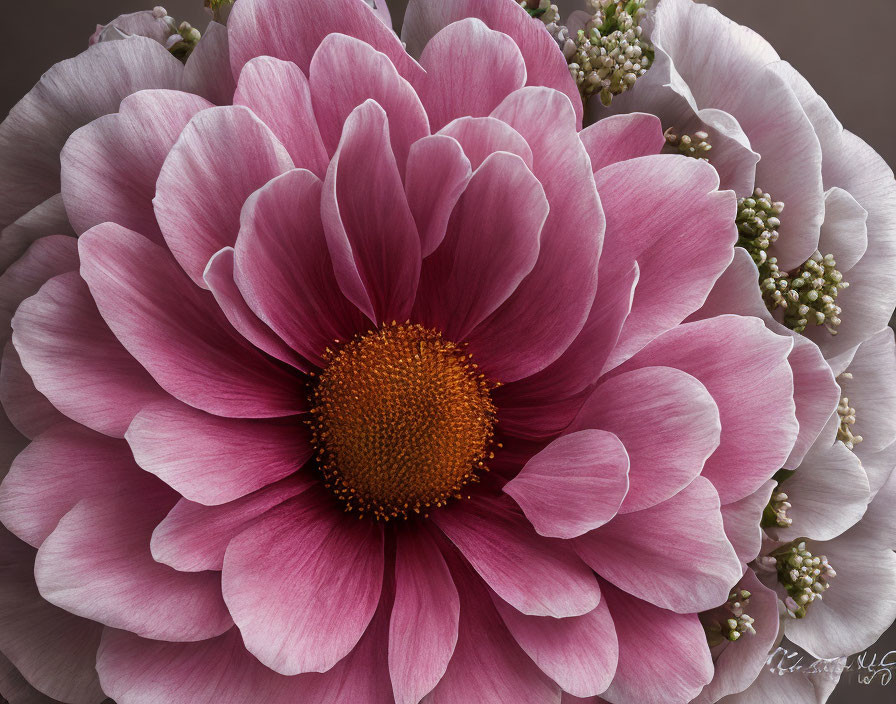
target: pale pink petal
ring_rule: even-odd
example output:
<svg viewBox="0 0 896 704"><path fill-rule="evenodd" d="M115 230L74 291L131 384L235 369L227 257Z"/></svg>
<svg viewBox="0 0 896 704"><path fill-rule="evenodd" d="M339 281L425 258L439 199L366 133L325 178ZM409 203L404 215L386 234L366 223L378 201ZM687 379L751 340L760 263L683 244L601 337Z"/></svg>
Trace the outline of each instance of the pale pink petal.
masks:
<svg viewBox="0 0 896 704"><path fill-rule="evenodd" d="M412 145L409 153L405 178L405 186L408 204L414 217L421 242L421 256L426 257L432 253L444 237L449 217L472 175L471 164L457 140L445 135L432 135L419 140Z"/></svg>
<svg viewBox="0 0 896 704"><path fill-rule="evenodd" d="M832 187L825 193L825 218L820 231L819 250L825 254L831 253L835 256L838 271L845 274L862 259L868 247L867 226L868 213L848 191L838 187Z"/></svg>
<svg viewBox="0 0 896 704"><path fill-rule="evenodd" d="M204 570L222 570L226 549L231 539L243 532L256 518L272 508L308 489L315 482L312 473L299 473L229 503L213 506L206 506L183 499L179 500L167 515L156 527L152 534L151 549L155 560L185 572L200 572Z"/></svg>
<svg viewBox="0 0 896 704"><path fill-rule="evenodd" d="M12 342L8 342L5 347L0 365L0 401L9 420L19 432L29 438L33 438L48 429L66 421L66 417L57 410L35 387L32 379L24 368Z"/></svg>
<svg viewBox="0 0 896 704"><path fill-rule="evenodd" d="M568 430L576 431L588 428L598 428L613 433L623 442L630 461L629 476L630 488L620 511L626 513L651 507L675 495L701 473L705 463L719 445L722 428L718 408L705 386L687 373L668 367L648 367L613 377L597 386Z"/></svg>
<svg viewBox="0 0 896 704"><path fill-rule="evenodd" d="M627 592L659 607L681 613L696 612L714 607L726 600L731 587L741 576L743 568L731 544L725 535L718 496L711 483L703 477L697 477L691 484L670 499L651 508L627 514L621 514L605 525L575 540L576 549L584 560L601 576Z"/></svg>
<svg viewBox="0 0 896 704"><path fill-rule="evenodd" d="M678 614L652 605L602 582L602 587L616 630L619 652L618 663L613 681L601 697L611 704L687 704L713 677L713 667L705 633L695 613Z"/></svg>
<svg viewBox="0 0 896 704"><path fill-rule="evenodd" d="M35 577L42 596L48 601L75 614L115 628L122 628L149 638L180 641L201 640L219 635L231 627L232 621L222 598L220 574L210 572L195 574L182 573L154 561L149 549L152 530L176 501L176 495L162 483L131 464L131 478L117 484L118 493L84 498L64 516L40 547L35 566ZM69 460L77 463L77 455Z"/></svg>
<svg viewBox="0 0 896 704"><path fill-rule="evenodd" d="M656 336L677 324L700 307L716 280L728 267L737 235L735 226L736 200L732 192L718 192L718 174L706 162L673 155L658 155L634 159L609 166L596 173L595 178L606 218L606 234L599 272L599 279L616 281L630 269L632 261L637 261L641 273L631 309L608 366L614 366L633 354ZM659 205L651 196L658 192L664 193Z"/></svg>
<svg viewBox="0 0 896 704"><path fill-rule="evenodd" d="M404 78L414 83L421 79L423 70L407 53L396 35L368 4L355 0L329 0L325 4L312 0L295 0L287 4L281 3L272 4L266 0L248 0L236 6L228 18L228 29L230 34L231 64L237 76L248 61L258 56L270 56L293 62L304 72L308 72L314 52L327 35L334 33L344 34L362 40L377 50L386 54Z"/></svg>
<svg viewBox="0 0 896 704"><path fill-rule="evenodd" d="M499 150L519 155L530 169L534 166L532 150L522 135L505 122L489 116L483 117L462 116L452 121L439 130L438 134L452 137L460 143L474 170L478 168L487 157Z"/></svg>
<svg viewBox="0 0 896 704"><path fill-rule="evenodd" d="M184 67L183 80L183 90L199 95L217 105L228 105L234 102L235 80L229 65L229 45L227 28L222 24L212 21L203 29L201 39L191 53Z"/></svg>
<svg viewBox="0 0 896 704"><path fill-rule="evenodd" d="M101 318L87 286L75 271L50 279L39 291L20 306L12 322L14 345L37 390L67 417L100 432L121 438L135 413L145 404L165 397L165 393L148 374L121 345Z"/></svg>
<svg viewBox="0 0 896 704"><path fill-rule="evenodd" d="M385 110L374 101L368 100L354 110L345 123L341 142L330 164L324 184L321 210L324 229L337 280L345 296L375 322L407 319L417 288L420 269L421 245L390 144L390 130Z"/></svg>
<svg viewBox="0 0 896 704"><path fill-rule="evenodd" d="M305 401L298 376L265 356L235 331L217 306L211 294L194 286L182 272L168 252L138 234L110 223L94 228L80 238L81 272L103 317L122 344L171 395L189 404L212 413L234 417L268 417L290 415L304 409ZM20 348L26 368L29 360Z"/></svg>
<svg viewBox="0 0 896 704"><path fill-rule="evenodd" d="M229 322L241 335L262 351L305 372L310 371L313 367L257 317L243 297L234 278L235 254L233 247L224 247L210 259L202 278Z"/></svg>
<svg viewBox="0 0 896 704"><path fill-rule="evenodd" d="M525 62L527 74L527 86L546 86L562 91L575 111L576 125L581 126L582 104L578 89L570 75L567 63L554 40L540 21L535 21L515 0L495 0L485 3L475 0L443 0L437 3L426 0L410 0L402 28L402 40L406 43L408 52L413 56L420 56L430 41L444 28L455 22L470 18L478 18L491 29L509 35L518 46Z"/></svg>
<svg viewBox="0 0 896 704"><path fill-rule="evenodd" d="M370 622L379 600L383 570L383 547L382 528L371 521L361 521L346 515L331 503L322 489L306 492L270 511L230 542L226 552L223 573L223 589L226 602L246 642L246 647L263 663L277 672L293 675L305 672L322 672L331 668L355 646Z"/></svg>
<svg viewBox="0 0 896 704"><path fill-rule="evenodd" d="M582 430L556 439L528 462L514 479L504 486L503 491L515 499L539 535L558 538L574 538L605 524L616 514L628 490L629 458L623 445L613 433L598 430Z"/></svg>
<svg viewBox="0 0 896 704"><path fill-rule="evenodd" d="M533 172L544 188L551 210L542 232L540 255L535 267L510 299L476 329L469 338L470 350L480 364L496 370L496 379L506 383L528 376L544 368L562 354L582 328L593 303L604 223L600 203L591 173L590 161L575 130L574 111L565 95L546 88L524 88L508 96L492 115L510 125L526 139L533 151ZM565 154L562 160L557 159L558 152Z"/></svg>
<svg viewBox="0 0 896 704"><path fill-rule="evenodd" d="M242 223L235 250L235 275L236 283L252 311L293 349L315 364L323 366L325 349L336 340L346 340L367 327L365 317L341 293L333 269L320 218L321 182L311 173L304 170L293 170L273 180L250 197L244 208Z"/></svg>
<svg viewBox="0 0 896 704"><path fill-rule="evenodd" d="M719 446L704 465L703 475L712 481L724 503L730 503L753 493L781 467L789 455L798 431L793 398L793 375L787 360L792 344L791 339L768 331L758 319L727 315L682 325L657 338L621 367L621 372L656 364L684 370L704 385L718 407L722 428Z"/></svg>
<svg viewBox="0 0 896 704"><path fill-rule="evenodd" d="M801 669L791 669L793 660L782 660L780 655L775 657L775 665L760 669L759 674L746 690L720 699L718 704L768 704L773 701L778 700L803 704L825 704L838 683L846 663L845 657L819 664L813 673L808 663Z"/></svg>
<svg viewBox="0 0 896 704"><path fill-rule="evenodd" d="M296 416L279 419L239 419L218 417L190 407L171 399L146 406L137 414L125 435L138 466L159 477L186 499L208 505L222 504L242 497L298 471L312 455L310 434L303 420Z"/></svg>
<svg viewBox="0 0 896 704"><path fill-rule="evenodd" d="M659 154L666 143L661 122L656 116L644 113L634 113L623 115L612 115L598 121L581 131L580 137L589 155L594 173L610 165L639 157Z"/></svg>
<svg viewBox="0 0 896 704"><path fill-rule="evenodd" d="M210 257L222 247L233 245L239 228L241 207L246 198L272 178L293 168L293 163L288 153L269 128L248 109L241 106L209 108L197 114L188 124L167 156L161 169L153 202L156 218L169 248L183 268L197 285L204 287L202 274Z"/></svg>
<svg viewBox="0 0 896 704"><path fill-rule="evenodd" d="M35 294L47 280L57 275L78 269L77 243L73 237L54 234L38 238L0 276L0 340L7 341L11 333L10 325L16 310L23 300Z"/></svg>
<svg viewBox="0 0 896 704"><path fill-rule="evenodd" d="M123 99L118 113L104 116L79 129L70 137L61 153L61 186L67 212L74 228L80 234L99 224L112 221L141 233L157 242L162 242L162 234L156 221L153 205L157 181L165 159L185 127L197 112L212 106L209 102L195 95L171 90L153 90L140 92Z"/></svg>
<svg viewBox="0 0 896 704"><path fill-rule="evenodd" d="M513 702L517 704L559 704L560 690L532 661L514 640L502 622L485 587L476 575L455 554L449 563L460 597L460 614L457 645L445 674L425 700L429 704L456 704L472 702Z"/></svg>
<svg viewBox="0 0 896 704"><path fill-rule="evenodd" d="M761 548L763 533L760 523L765 509L776 485L775 480L769 480L754 493L742 499L720 506L726 535L741 561L745 564L756 558Z"/></svg>
<svg viewBox="0 0 896 704"><path fill-rule="evenodd" d="M135 470L129 449L123 441L106 437L77 424L66 421L39 436L17 456L0 488L0 519L17 536L37 548L56 527L60 519L83 498L115 492L117 484L127 481Z"/></svg>
<svg viewBox="0 0 896 704"><path fill-rule="evenodd" d="M510 36L490 29L481 21L475 18L464 18L443 28L428 42L421 55L420 61L427 74L421 89L421 96L429 116L432 129L437 130L457 118L465 116L480 117L489 115L510 93L526 85L526 66L519 48ZM487 65L487 72L481 69Z"/></svg>
<svg viewBox="0 0 896 704"><path fill-rule="evenodd" d="M248 106L270 128L289 153L295 166L310 170L320 178L324 177L329 159L323 143L313 108L308 80L305 75L295 64L265 56L260 56L249 61L242 69L233 104Z"/></svg>
<svg viewBox="0 0 896 704"><path fill-rule="evenodd" d="M772 527L768 532L777 540L788 541L806 537L816 540L829 540L839 535L861 520L871 499L869 482L860 459L839 440L831 446L819 442L807 454L801 464L779 489L788 495L788 502L792 504L786 515L794 522L790 527Z"/></svg>
<svg viewBox="0 0 896 704"><path fill-rule="evenodd" d="M421 530L399 530L396 535L395 599L391 614L388 651L392 686L396 704L416 704L437 684L444 674L455 648L458 636L459 603L458 592L441 552L432 537Z"/></svg>
<svg viewBox="0 0 896 704"><path fill-rule="evenodd" d="M472 500L461 501L444 510L434 511L431 518L455 545L487 584L503 599L525 614L558 617L576 616L589 612L600 602L600 592L592 572L575 554L570 546L559 540L538 536L509 496L492 498L481 495Z"/></svg>
<svg viewBox="0 0 896 704"><path fill-rule="evenodd" d="M736 642L726 641L713 648L714 675L712 680L693 701L693 704L710 704L729 694L746 690L766 667L769 656L777 641L779 622L778 599L775 593L761 583L751 569L747 569L736 590L747 590L751 594L745 610L753 620L754 634L743 634Z"/></svg>
<svg viewBox="0 0 896 704"><path fill-rule="evenodd" d="M0 236L0 271L5 271L25 254L26 250L38 239L55 234L70 235L75 234L66 214L61 194L58 193L35 207L12 224L2 229Z"/></svg>
<svg viewBox="0 0 896 704"><path fill-rule="evenodd" d="M493 594L493 602L505 625L520 646L544 672L566 692L583 697L600 693L607 689L615 672L618 656L616 630L606 602L602 601L593 611L581 616L558 619L548 617L524 615Z"/></svg>
<svg viewBox="0 0 896 704"><path fill-rule="evenodd" d="M52 605L42 598L35 585L33 571L35 551L17 540L0 526L0 552L4 556L0 568L0 650L31 685L44 694L70 704L98 704L105 697L100 689L94 664L102 628L99 624L82 619ZM0 688L0 692L12 704L28 704L39 700L18 698Z"/></svg>
<svg viewBox="0 0 896 704"><path fill-rule="evenodd" d="M426 110L414 89L398 72L388 57L361 40L340 34L330 34L321 42L311 62L309 79L314 110L327 151L332 155L338 147L345 122L354 109L370 98L384 109L388 118L390 142L399 171L403 177L410 147L414 142L430 134ZM352 66L351 79L346 81L346 68Z"/></svg>
<svg viewBox="0 0 896 704"><path fill-rule="evenodd" d="M18 185L14 188L5 188L0 195L0 227L5 227L59 191L60 153L67 139L75 130L99 117L116 111L122 98L140 90L158 88L179 88L183 65L162 46L149 38L134 37L130 40L99 43L76 57L57 64L44 74L39 83L13 107L0 129L0 182Z"/></svg>
<svg viewBox="0 0 896 704"><path fill-rule="evenodd" d="M437 248L423 263L413 314L413 319L440 330L451 340L463 340L471 330L509 298L535 265L539 255L541 231L550 210L543 188L519 156L497 152L486 159L475 172L452 212L444 238ZM493 370L483 363L482 367L487 375ZM521 201L526 207L517 207Z"/></svg>

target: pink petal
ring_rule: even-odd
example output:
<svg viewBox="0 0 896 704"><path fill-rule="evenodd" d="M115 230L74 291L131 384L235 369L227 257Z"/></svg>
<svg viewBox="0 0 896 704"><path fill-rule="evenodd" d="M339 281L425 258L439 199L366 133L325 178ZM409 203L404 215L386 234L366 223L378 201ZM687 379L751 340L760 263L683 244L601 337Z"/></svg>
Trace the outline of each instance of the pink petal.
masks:
<svg viewBox="0 0 896 704"><path fill-rule="evenodd" d="M298 471L313 453L308 429L299 417L265 420L223 418L200 411L173 400L147 405L134 419L125 435L138 466L163 480L186 499L208 505L222 504L242 497Z"/></svg>
<svg viewBox="0 0 896 704"><path fill-rule="evenodd" d="M866 252L868 244L866 224L869 214L848 191L838 187L832 187L825 194L825 218L821 228L819 240L819 250L824 253L833 253L837 263L837 270L845 274L862 259Z"/></svg>
<svg viewBox="0 0 896 704"><path fill-rule="evenodd" d="M78 267L77 244L75 238L52 234L38 238L7 268L3 266L3 272L0 276L0 331L0 340L8 340L10 333L10 324L18 306L27 298L35 294L47 280L57 275L71 271L76 271Z"/></svg>
<svg viewBox="0 0 896 704"><path fill-rule="evenodd" d="M790 455L782 465L786 468L794 468L798 466L827 423L839 403L841 393L830 366L816 345L802 335L797 335L774 319L765 306L756 283L759 277L757 267L745 249L738 247L734 249L734 257L726 270L718 280L701 308L689 317L688 321L701 320L724 314L736 314L760 318L771 331L792 337L794 346L788 358L794 378L794 400L799 433Z"/></svg>
<svg viewBox="0 0 896 704"><path fill-rule="evenodd" d="M203 29L201 39L190 55L184 67L183 82L185 91L199 95L217 105L228 105L234 102L235 80L229 65L229 45L227 28L222 24L212 21Z"/></svg>
<svg viewBox="0 0 896 704"><path fill-rule="evenodd" d="M226 549L230 541L251 525L255 519L276 506L308 489L315 481L312 474L299 473L229 503L213 506L206 506L183 499L179 500L167 515L156 527L152 534L151 551L155 560L184 572L200 572L204 570L222 570Z"/></svg>
<svg viewBox="0 0 896 704"><path fill-rule="evenodd" d="M486 159L473 175L451 216L444 239L423 264L413 318L442 331L451 340L463 340L470 331L508 299L533 268L538 258L541 233L549 208L542 186L518 156L497 152ZM514 207L517 200L527 204L524 208ZM493 371L483 364L486 375Z"/></svg>
<svg viewBox="0 0 896 704"><path fill-rule="evenodd" d="M237 332L262 351L305 372L311 371L313 367L299 355L256 316L243 297L234 279L235 253L233 247L225 247L212 256L203 275L203 279L227 319Z"/></svg>
<svg viewBox="0 0 896 704"><path fill-rule="evenodd" d="M16 429L28 438L33 438L48 429L68 420L35 387L32 379L24 368L12 342L8 342L4 348L0 370L0 401L6 414Z"/></svg>
<svg viewBox="0 0 896 704"><path fill-rule="evenodd" d="M375 322L407 319L416 293L420 269L420 241L390 144L387 114L375 101L368 100L353 111L346 121L339 147L330 164L324 185L321 210L324 229L337 280L345 296Z"/></svg>
<svg viewBox="0 0 896 704"><path fill-rule="evenodd" d="M346 340L366 328L364 316L342 295L335 277L320 218L321 183L312 173L302 170L293 170L273 180L250 197L244 209L241 230L235 247L235 277L237 285L251 310L294 350L316 365L323 365L324 351L337 339Z"/></svg>
<svg viewBox="0 0 896 704"><path fill-rule="evenodd" d="M305 403L297 377L266 357L233 330L209 293L194 287L167 252L138 234L109 223L94 228L79 239L81 274L87 282L103 318L121 342L167 391L180 400L209 412L232 417L268 417L288 415L303 410Z"/></svg>
<svg viewBox="0 0 896 704"><path fill-rule="evenodd" d="M50 279L37 294L25 301L19 308L12 322L14 344L24 367L31 377L35 386L54 406L71 419L105 434L121 437L135 414L146 403L162 398L166 395L150 376L120 344L100 316L86 284L75 271Z"/></svg>
<svg viewBox="0 0 896 704"><path fill-rule="evenodd" d="M0 486L0 517L5 525L20 538L38 548L56 527L60 519L83 498L113 492L119 483L126 482L135 470L129 449L123 441L106 437L74 423L66 422L41 434L16 457L6 478Z"/></svg>
<svg viewBox="0 0 896 704"><path fill-rule="evenodd" d="M510 36L490 29L480 20L466 17L443 28L428 42L421 55L420 61L427 74L420 92L434 131L457 118L465 116L480 117L489 115L510 93L526 85L526 66L519 48Z"/></svg>
<svg viewBox="0 0 896 704"><path fill-rule="evenodd" d="M223 589L226 602L246 642L246 647L267 666L283 675L329 670L356 645L373 616L380 594L383 569L383 546L382 529L371 521L359 521L347 516L329 501L321 490L304 493L270 511L230 542L226 552L223 574Z"/></svg>
<svg viewBox="0 0 896 704"><path fill-rule="evenodd" d="M268 126L288 151L293 162L296 166L308 169L321 178L325 175L329 159L323 143L312 105L309 83L304 74L295 64L265 56L260 56L249 61L242 69L233 104L247 106Z"/></svg>
<svg viewBox="0 0 896 704"><path fill-rule="evenodd" d="M389 667L396 704L415 704L434 688L444 674L455 648L458 636L459 598L453 579L437 545L429 535L414 528L396 532L397 545L395 578L396 590L389 629Z"/></svg>
<svg viewBox="0 0 896 704"><path fill-rule="evenodd" d="M75 235L66 213L61 194L58 193L35 207L12 224L2 229L0 236L0 270L5 271L25 254L26 250L39 238L56 234Z"/></svg>
<svg viewBox="0 0 896 704"><path fill-rule="evenodd" d="M59 192L60 152L69 136L80 127L99 117L116 111L122 98L140 90L158 88L178 88L183 67L166 49L153 40L134 36L130 41L102 42L75 57L52 66L33 89L13 107L0 129L0 181L18 186L4 189L0 197L0 228L4 228L42 202Z"/></svg>
<svg viewBox="0 0 896 704"><path fill-rule="evenodd" d="M419 140L412 145L408 157L405 185L408 204L414 217L421 241L421 255L427 258L444 238L449 217L472 175L471 164L457 140L441 135L433 135Z"/></svg>
<svg viewBox="0 0 896 704"><path fill-rule="evenodd" d="M532 150L521 134L504 122L490 116L482 117L462 116L452 121L439 130L438 134L452 137L460 143L474 170L478 168L487 157L498 151L510 152L522 158L528 168L533 169L533 157Z"/></svg>
<svg viewBox="0 0 896 704"><path fill-rule="evenodd" d="M487 590L476 575L455 554L449 565L460 596L460 616L457 646L445 674L426 699L427 704L453 704L472 702L512 702L516 704L555 704L559 702L560 690L530 659L510 635L497 613Z"/></svg>
<svg viewBox="0 0 896 704"><path fill-rule="evenodd" d="M585 323L594 299L597 265L603 233L602 211L592 177L590 161L575 131L575 115L564 94L545 88L524 88L510 95L492 115L510 125L526 139L533 152L533 172L544 188L551 210L542 232L540 257L531 274L521 283L514 295L472 333L469 340L471 352L480 364L496 370L496 378L503 382L511 382L539 371L556 359L570 344ZM564 153L564 159L558 162L556 153Z"/></svg>
<svg viewBox="0 0 896 704"><path fill-rule="evenodd" d="M426 111L412 86L401 77L389 58L361 40L339 34L330 34L321 43L312 59L309 76L314 110L327 151L332 154L337 150L345 122L354 109L370 98L384 109L388 118L390 142L399 171L403 177L410 147L415 141L429 135L430 131ZM345 68L348 64L352 66L352 77L347 82Z"/></svg>
<svg viewBox="0 0 896 704"><path fill-rule="evenodd" d="M630 269L632 261L636 260L640 269L640 277L629 315L608 365L614 366L633 354L653 338L676 325L700 307L716 280L726 270L737 235L735 226L736 200L732 192L718 192L718 174L706 162L669 155L659 155L634 159L609 166L594 174L606 218L606 234L599 275L602 280L615 282ZM663 192L663 198L657 203L652 194Z"/></svg>
<svg viewBox="0 0 896 704"><path fill-rule="evenodd" d="M307 74L314 52L328 34L337 33L360 39L389 57L402 76L413 83L420 80L423 72L419 65L408 55L398 38L368 4L354 0L332 0L324 4L311 0L296 0L287 4L271 3L266 0L249 0L235 7L228 20L231 46L231 65L236 76L248 61L258 56L270 56L293 62Z"/></svg>
<svg viewBox="0 0 896 704"><path fill-rule="evenodd" d="M649 508L675 495L701 473L705 463L719 445L722 426L719 417L719 410L706 388L696 379L688 374L669 367L650 367L613 377L599 385L589 397L569 431L591 428L603 429L616 435L624 445L630 461L629 478L630 488L620 510L625 513Z"/></svg>
<svg viewBox="0 0 896 704"><path fill-rule="evenodd" d="M787 358L792 344L791 339L771 333L755 318L726 315L702 321L681 325L657 338L621 367L620 372L657 364L684 370L704 385L718 407L722 428L719 446L705 464L702 474L712 481L724 503L735 501L756 491L781 467L789 455L798 431L793 400L793 377Z"/></svg>
<svg viewBox="0 0 896 704"><path fill-rule="evenodd" d="M627 514L621 514L599 529L576 539L575 546L582 558L601 576L627 592L662 608L681 613L696 612L714 607L726 600L731 587L741 576L743 568L724 531L718 496L710 481L698 476L690 485L668 500L651 508Z"/></svg>
<svg viewBox="0 0 896 704"><path fill-rule="evenodd" d="M598 121L581 131L580 137L589 155L595 173L610 165L644 156L659 154L666 143L660 119L654 115L643 113L634 113L622 115L612 115Z"/></svg>
<svg viewBox="0 0 896 704"><path fill-rule="evenodd" d="M124 99L117 113L101 117L75 132L67 142L61 154L61 184L67 212L76 231L80 234L99 224L112 221L141 233L157 242L163 241L153 208L156 185L163 163L183 130L196 113L212 105L196 95L170 90L141 91Z"/></svg>
<svg viewBox="0 0 896 704"><path fill-rule="evenodd" d="M516 382L499 387L494 393L494 399L501 411L502 431L521 437L543 438L558 433L567 427L577 414L591 387L599 379L604 363L614 348L630 310L639 275L638 264L634 263L628 273L619 281L609 285L599 282L596 301L582 330L560 357L540 372Z"/></svg>
<svg viewBox="0 0 896 704"><path fill-rule="evenodd" d="M35 577L41 593L46 600L75 614L112 627L125 629L145 637L163 640L188 641L202 640L224 633L233 623L221 596L220 576L216 573L191 574L178 572L153 560L149 548L152 530L176 501L176 495L160 482L131 464L131 475L127 482L118 482L118 494L93 496L83 499L63 517L37 553Z"/></svg>
<svg viewBox="0 0 896 704"><path fill-rule="evenodd" d="M0 551L3 555L3 564L0 568L0 649L23 677L43 694L70 704L96 704L103 699L94 665L96 652L102 629L100 625L80 618L50 604L42 598L35 585L33 572L34 552L0 527ZM12 704L40 704L51 699L17 698L4 688L0 692Z"/></svg>
<svg viewBox="0 0 896 704"><path fill-rule="evenodd" d="M578 89L570 76L567 63L550 34L545 32L544 26L540 21L534 22L525 10L512 0L496 0L486 3L475 0L443 0L437 3L426 0L411 0L406 12L402 29L402 39L406 42L408 51L413 56L420 56L429 42L444 28L453 23L469 18L476 18L484 22L489 28L510 36L518 46L525 62L527 73L527 86L545 86L562 91L575 111L576 125L581 126L582 104Z"/></svg>
<svg viewBox="0 0 896 704"><path fill-rule="evenodd" d="M686 704L713 678L713 667L705 633L695 613L679 614L653 606L607 584L601 583L609 610L616 628L619 652L618 663L613 681L601 697L612 704L626 704L631 701L640 704Z"/></svg>
<svg viewBox="0 0 896 704"><path fill-rule="evenodd" d="M745 564L750 562L757 557L761 548L763 533L760 523L766 506L776 485L776 481L770 480L752 494L735 502L729 503L721 506L721 510L725 532L727 537L741 561Z"/></svg>
<svg viewBox="0 0 896 704"><path fill-rule="evenodd" d="M480 495L473 499L459 502L443 510L434 511L431 518L456 546L482 578L500 597L522 612L531 615L562 617L581 615L590 611L599 603L600 593L592 573L567 544L555 539L538 536L508 496L493 498Z"/></svg>
<svg viewBox="0 0 896 704"><path fill-rule="evenodd" d="M123 704L244 704L248 702L263 702L267 704L293 704L304 700L313 684L310 676L284 677L265 667L247 651L237 628L231 628L226 634L196 643L175 643L145 639L125 631L105 629L97 657L96 666L104 692Z"/></svg>
<svg viewBox="0 0 896 704"><path fill-rule="evenodd" d="M270 129L249 110L241 106L209 108L198 114L190 121L167 156L158 179L154 204L156 218L169 248L183 268L197 285L204 287L202 274L210 257L222 247L233 245L237 234L243 202L254 191L276 176L294 167L289 154Z"/></svg>
<svg viewBox="0 0 896 704"><path fill-rule="evenodd" d="M614 434L598 430L583 430L556 439L527 463L516 477L504 486L504 492L513 497L539 534L557 538L574 538L605 524L616 514L628 490L629 458L623 445Z"/></svg>
<svg viewBox="0 0 896 704"><path fill-rule="evenodd" d="M614 624L606 603L602 601L593 611L581 616L559 619L540 616L529 616L522 614L493 594L492 600L504 623L516 641L542 670L566 692L583 697L601 693L609 686L616 668L618 656L618 646Z"/></svg>

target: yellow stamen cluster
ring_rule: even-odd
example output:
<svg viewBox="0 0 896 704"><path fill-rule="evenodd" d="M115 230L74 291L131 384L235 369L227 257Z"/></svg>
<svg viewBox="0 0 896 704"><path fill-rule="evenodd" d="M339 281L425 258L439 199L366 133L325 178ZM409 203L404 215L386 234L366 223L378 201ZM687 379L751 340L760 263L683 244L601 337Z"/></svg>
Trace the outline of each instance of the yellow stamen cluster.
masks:
<svg viewBox="0 0 896 704"><path fill-rule="evenodd" d="M416 324L392 324L359 336L334 350L326 350L326 365L312 391L312 434L325 484L345 505L347 510L385 520L410 517L462 497L463 486L478 481L480 472L487 471L485 461L491 458L496 409L490 395L496 386L483 375L464 348L443 338L439 332Z"/></svg>

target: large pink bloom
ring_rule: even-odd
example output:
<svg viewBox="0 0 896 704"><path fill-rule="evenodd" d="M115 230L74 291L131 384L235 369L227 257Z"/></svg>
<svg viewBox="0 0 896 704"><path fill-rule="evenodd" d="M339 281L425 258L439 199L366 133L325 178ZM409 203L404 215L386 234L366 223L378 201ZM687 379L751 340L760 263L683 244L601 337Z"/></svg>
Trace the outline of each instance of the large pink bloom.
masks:
<svg viewBox="0 0 896 704"><path fill-rule="evenodd" d="M62 151L62 202L78 240L47 236L34 243L5 284L17 307L3 367L3 400L13 424L31 439L0 488L0 519L21 540L4 536L16 580L4 580L0 651L33 687L61 701L86 704L110 696L120 704L219 702L559 702L563 693L613 702L689 702L713 677L712 660L698 613L721 605L759 550L757 495L792 453L798 430L791 341L749 316L696 314L733 256L735 199L705 162L658 154L664 141L656 118L625 115L578 133L577 92L549 35L515 3L417 2L408 12L408 53L379 17L361 0L320 3L239 0L229 22L230 58L237 85L232 105L220 107L182 90L142 90L72 134ZM50 667L43 655L49 641L60 664Z"/></svg>

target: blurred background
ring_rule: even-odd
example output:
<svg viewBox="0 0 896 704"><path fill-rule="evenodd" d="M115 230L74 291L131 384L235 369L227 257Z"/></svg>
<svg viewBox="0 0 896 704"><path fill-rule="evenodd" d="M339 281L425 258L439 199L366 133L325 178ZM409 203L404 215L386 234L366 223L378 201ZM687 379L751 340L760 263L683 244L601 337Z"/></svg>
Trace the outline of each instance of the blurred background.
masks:
<svg viewBox="0 0 896 704"><path fill-rule="evenodd" d="M761 33L775 48L781 56L795 66L825 98L845 127L862 137L886 158L891 167L896 165L896 130L893 125L896 107L896 44L891 37L896 24L896 0L705 0L732 19ZM0 47L0 116L4 116L50 66L85 49L97 23L105 23L122 13L151 8L154 0L42 0L38 2L3 2L4 23L8 30ZM847 671L829 702L833 704L893 704L896 700L896 682L889 683L878 674L870 684L862 684L856 671ZM157 0L179 21L187 20L201 29L208 19L201 0ZM889 654L891 679L896 672L896 628L892 628L878 643L867 650L867 664L875 654L879 663ZM395 26L399 27L408 0L389 0ZM584 0L554 0L564 12L582 7Z"/></svg>

